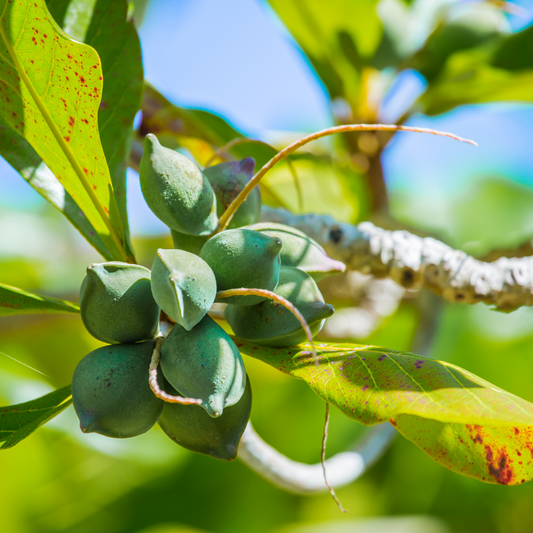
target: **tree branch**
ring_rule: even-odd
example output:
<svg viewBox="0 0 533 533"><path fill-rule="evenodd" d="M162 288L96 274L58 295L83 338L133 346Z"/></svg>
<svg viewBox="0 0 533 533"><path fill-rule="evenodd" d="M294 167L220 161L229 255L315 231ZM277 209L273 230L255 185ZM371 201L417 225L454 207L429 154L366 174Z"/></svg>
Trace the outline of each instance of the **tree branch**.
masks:
<svg viewBox="0 0 533 533"><path fill-rule="evenodd" d="M239 447L238 458L258 474L277 486L287 491L300 494L307 494L328 491L324 480L323 468L321 463L310 465L293 461L283 455L262 440L249 423L241 439ZM328 481L331 486L336 488L349 484L359 477L375 462L380 458L396 433L393 427L387 422L371 429L353 451L343 452L336 455L325 461Z"/></svg>
<svg viewBox="0 0 533 533"><path fill-rule="evenodd" d="M502 257L491 263L480 261L459 250L455 250L441 242L431 238L422 238L404 231L386 231L366 221L356 226L337 222L329 216L311 215L294 215L284 210L263 206L261 220L281 223L298 228L320 243L332 257L347 264L348 268L379 277L389 277L405 288L414 289L425 287L448 300L465 303L482 302L493 305L500 310L509 311L525 305L533 305L533 257L515 258Z"/></svg>

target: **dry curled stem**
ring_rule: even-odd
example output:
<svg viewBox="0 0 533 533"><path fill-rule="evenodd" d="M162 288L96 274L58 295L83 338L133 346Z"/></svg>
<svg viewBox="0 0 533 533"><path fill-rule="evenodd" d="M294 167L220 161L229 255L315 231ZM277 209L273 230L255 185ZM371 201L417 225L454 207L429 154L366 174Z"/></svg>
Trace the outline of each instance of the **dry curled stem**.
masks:
<svg viewBox="0 0 533 533"><path fill-rule="evenodd" d="M326 446L328 434L328 430L330 414L330 404L326 402L326 411L324 429L322 442L321 457L321 463L323 470L324 480L327 487L332 497L336 503L339 508L341 512L346 513L347 511L343 506L336 494L334 490L329 483L326 474Z"/></svg>
<svg viewBox="0 0 533 533"><path fill-rule="evenodd" d="M280 161L290 154L311 141L327 136L338 133L361 131L404 131L426 133L447 137L477 146L474 141L457 136L453 134L427 128L421 128L397 125L369 124L352 124L333 127L313 133L291 144L279 152L261 168L228 207L219 220L217 232L223 231L226 228L237 209L244 201L248 195L259 182L266 173Z"/></svg>
<svg viewBox="0 0 533 533"><path fill-rule="evenodd" d="M149 380L150 388L157 397L168 403L176 403L184 405L200 405L203 401L200 399L186 398L179 396L173 396L160 389L158 381L158 367L160 358L161 347L165 337L161 335L156 338L156 344L153 352L149 370Z"/></svg>
<svg viewBox="0 0 533 533"><path fill-rule="evenodd" d="M281 296L271 291L263 289L245 288L236 288L217 292L216 299L226 298L231 296L248 295L254 295L261 296L273 300L287 309L297 318L305 332L310 344L311 344L315 365L319 366L318 357L314 344L311 331L305 319L298 309L289 301Z"/></svg>

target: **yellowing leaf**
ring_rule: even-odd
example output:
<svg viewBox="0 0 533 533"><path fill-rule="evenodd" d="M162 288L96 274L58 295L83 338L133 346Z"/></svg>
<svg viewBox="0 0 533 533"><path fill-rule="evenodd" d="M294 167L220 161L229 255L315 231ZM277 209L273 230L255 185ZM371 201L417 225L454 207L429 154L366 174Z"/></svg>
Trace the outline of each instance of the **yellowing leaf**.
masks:
<svg viewBox="0 0 533 533"><path fill-rule="evenodd" d="M98 131L98 108L100 103L103 83L100 59L94 49L70 39L52 19L43 0L27 1L0 0L0 117L5 124L25 138L58 179L85 215L115 259L128 260L124 247L124 233Z"/></svg>
<svg viewBox="0 0 533 533"><path fill-rule="evenodd" d="M281 348L271 348L249 345L236 340L241 352L261 360L297 378L305 380L320 397L338 407L348 416L366 425L371 425L390 420L401 433L442 465L459 473L488 483L517 484L533 479L533 404L515 396L454 365L418 356L377 347L348 344L317 344L318 362L316 366L309 345Z"/></svg>

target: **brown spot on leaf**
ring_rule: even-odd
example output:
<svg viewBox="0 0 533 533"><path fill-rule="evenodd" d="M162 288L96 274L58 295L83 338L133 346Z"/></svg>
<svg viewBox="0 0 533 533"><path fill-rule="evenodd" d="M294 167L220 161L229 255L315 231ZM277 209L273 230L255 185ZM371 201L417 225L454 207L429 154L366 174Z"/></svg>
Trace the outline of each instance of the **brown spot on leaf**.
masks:
<svg viewBox="0 0 533 533"><path fill-rule="evenodd" d="M498 484L507 485L513 484L514 480L514 472L510 466L512 462L506 451L504 446L499 452L499 456L495 458L493 450L488 444L485 448L485 453L488 464L488 470L490 475L495 479Z"/></svg>

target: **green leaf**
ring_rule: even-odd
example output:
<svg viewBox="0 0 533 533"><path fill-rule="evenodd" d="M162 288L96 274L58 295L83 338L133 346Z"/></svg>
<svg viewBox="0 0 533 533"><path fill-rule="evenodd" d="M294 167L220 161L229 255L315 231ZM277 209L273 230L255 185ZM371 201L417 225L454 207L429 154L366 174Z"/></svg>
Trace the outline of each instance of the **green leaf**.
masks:
<svg viewBox="0 0 533 533"><path fill-rule="evenodd" d="M475 49L455 53L448 57L440 75L430 84L428 89L415 104L415 108L431 115L445 112L460 105L501 101L516 101L529 102L533 101L533 60L530 52L533 48L533 26Z"/></svg>
<svg viewBox="0 0 533 533"><path fill-rule="evenodd" d="M125 236L98 132L97 114L102 92L102 76L100 58L91 47L72 41L53 21L43 0L17 2L16 7L8 0L0 0L0 8L3 14L0 24L0 118L3 124L22 136L62 184L71 197L84 213L114 259L129 259L124 250ZM19 157L25 152L19 151Z"/></svg>
<svg viewBox="0 0 533 533"><path fill-rule="evenodd" d="M36 430L61 412L72 403L71 390L71 386L69 385L37 399L24 403L11 406L0 407L0 443L3 443L0 449L7 449L14 446L23 440Z"/></svg>
<svg viewBox="0 0 533 533"><path fill-rule="evenodd" d="M79 313L80 311L78 306L70 302L58 299L43 296L27 292L21 289L3 284L0 284L0 316L27 314L62 313Z"/></svg>
<svg viewBox="0 0 533 533"><path fill-rule="evenodd" d="M350 0L333 0L327 3L305 0L269 0L269 3L276 12L310 60L332 97L342 96L355 105L359 96L360 71L362 67L373 55L381 40L382 26L376 12L377 0L361 0L357 2Z"/></svg>
<svg viewBox="0 0 533 533"><path fill-rule="evenodd" d="M294 377L305 380L320 397L338 407L348 416L366 425L371 425L390 420L402 434L442 465L464 475L489 483L518 484L533 478L533 417L533 405L451 364L373 346L317 343L318 366L308 345L285 348L269 348L250 345L236 341L241 352L261 360Z"/></svg>
<svg viewBox="0 0 533 533"><path fill-rule="evenodd" d="M232 140L243 136L240 132L227 123L224 119L214 114L201 110L181 108L173 104L149 84L145 83L142 106L143 118L140 134L141 137L150 132L155 133L164 145L173 148L177 147L170 144L169 140L182 137L200 139L211 145L220 147Z"/></svg>

